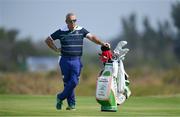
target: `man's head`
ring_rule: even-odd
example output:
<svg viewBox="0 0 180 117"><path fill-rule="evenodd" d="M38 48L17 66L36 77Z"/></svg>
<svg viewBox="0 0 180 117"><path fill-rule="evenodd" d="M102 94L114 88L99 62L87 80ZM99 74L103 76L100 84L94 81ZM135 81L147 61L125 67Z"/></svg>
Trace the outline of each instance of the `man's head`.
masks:
<svg viewBox="0 0 180 117"><path fill-rule="evenodd" d="M65 20L67 25L70 30L74 30L74 29L76 26L76 19L77 21L75 14L73 13L68 13L66 16L66 20Z"/></svg>

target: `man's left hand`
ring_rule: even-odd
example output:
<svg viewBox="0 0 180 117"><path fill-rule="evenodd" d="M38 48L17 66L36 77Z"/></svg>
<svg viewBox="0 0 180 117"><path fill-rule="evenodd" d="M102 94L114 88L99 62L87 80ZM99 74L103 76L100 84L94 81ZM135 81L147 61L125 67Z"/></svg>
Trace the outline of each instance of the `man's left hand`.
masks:
<svg viewBox="0 0 180 117"><path fill-rule="evenodd" d="M111 48L109 43L103 43L103 46L105 46L109 48Z"/></svg>

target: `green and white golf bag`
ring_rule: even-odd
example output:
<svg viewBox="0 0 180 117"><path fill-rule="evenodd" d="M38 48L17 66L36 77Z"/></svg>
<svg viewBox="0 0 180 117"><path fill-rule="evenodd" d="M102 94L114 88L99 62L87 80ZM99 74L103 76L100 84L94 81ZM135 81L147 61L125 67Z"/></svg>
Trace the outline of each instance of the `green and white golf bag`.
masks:
<svg viewBox="0 0 180 117"><path fill-rule="evenodd" d="M126 83L125 77L129 76L126 74L122 60L124 59L124 57L129 50L130 49L122 49L123 46L127 44L127 42L125 41L120 41L114 51L114 58L112 61L105 64L103 72L97 80L96 93L96 98L97 102L101 105L101 111L112 111L116 112L117 110L117 105L121 105L130 95L131 93Z"/></svg>

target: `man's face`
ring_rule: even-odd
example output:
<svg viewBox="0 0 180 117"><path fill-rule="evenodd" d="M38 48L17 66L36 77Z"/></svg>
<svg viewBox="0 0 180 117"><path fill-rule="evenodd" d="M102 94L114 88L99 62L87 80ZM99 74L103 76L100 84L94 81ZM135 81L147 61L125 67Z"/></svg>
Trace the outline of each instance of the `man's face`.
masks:
<svg viewBox="0 0 180 117"><path fill-rule="evenodd" d="M69 16L66 20L66 24L67 23L69 29L72 30L75 28L76 24L76 16L74 15Z"/></svg>

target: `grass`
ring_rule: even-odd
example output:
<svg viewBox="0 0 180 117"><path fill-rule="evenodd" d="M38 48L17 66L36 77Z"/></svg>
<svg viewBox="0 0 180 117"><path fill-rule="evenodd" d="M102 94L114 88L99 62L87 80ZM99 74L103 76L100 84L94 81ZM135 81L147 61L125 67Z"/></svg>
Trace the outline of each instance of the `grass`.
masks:
<svg viewBox="0 0 180 117"><path fill-rule="evenodd" d="M65 110L66 106L66 102L64 102L63 109L59 111L55 109L55 96L31 95L0 95L0 116L71 116L75 117L80 116L95 116L93 117L102 116L139 116L180 116L180 96L168 96L136 97L132 97L127 100L123 105L118 107L118 112L101 112L100 109L100 105L96 102L95 97L87 97L83 96L77 97L77 110L75 111L69 111Z"/></svg>

